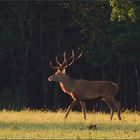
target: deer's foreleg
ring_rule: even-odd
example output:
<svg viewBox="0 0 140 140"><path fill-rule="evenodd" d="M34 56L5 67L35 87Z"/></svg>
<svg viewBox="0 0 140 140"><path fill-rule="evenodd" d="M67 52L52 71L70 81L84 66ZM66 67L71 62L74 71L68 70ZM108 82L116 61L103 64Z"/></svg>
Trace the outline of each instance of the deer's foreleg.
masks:
<svg viewBox="0 0 140 140"><path fill-rule="evenodd" d="M66 119L67 118L70 111L70 109L72 109L74 105L76 105L79 101L78 100L74 100L69 106L67 110L64 118Z"/></svg>
<svg viewBox="0 0 140 140"><path fill-rule="evenodd" d="M104 100L109 107L111 111L110 115L111 114L110 120L112 120L114 114L115 108L114 103L113 105L112 100L106 100L108 99Z"/></svg>
<svg viewBox="0 0 140 140"><path fill-rule="evenodd" d="M82 111L84 115L84 119L86 120L86 109L85 105L86 107L85 102L81 102L83 101L80 102Z"/></svg>

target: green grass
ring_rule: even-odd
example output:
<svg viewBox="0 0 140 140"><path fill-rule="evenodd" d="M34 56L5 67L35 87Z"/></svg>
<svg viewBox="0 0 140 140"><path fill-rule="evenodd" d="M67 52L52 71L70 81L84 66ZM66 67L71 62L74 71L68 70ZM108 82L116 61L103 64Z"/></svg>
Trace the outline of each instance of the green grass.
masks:
<svg viewBox="0 0 140 140"><path fill-rule="evenodd" d="M51 111L46 112L38 111L30 111L27 110L18 112L14 111L1 111L0 114L0 139L140 139L140 113L136 112L132 113L130 112L126 112L122 114L122 121L117 120L117 114L114 114L114 117L112 121L109 120L110 116L109 114L95 113L87 113L87 120L83 120L83 114L78 112L70 112L69 116L67 120L64 120L64 112L59 111L55 113L56 112L49 112ZM97 130L89 130L88 126L93 123L97 125Z"/></svg>

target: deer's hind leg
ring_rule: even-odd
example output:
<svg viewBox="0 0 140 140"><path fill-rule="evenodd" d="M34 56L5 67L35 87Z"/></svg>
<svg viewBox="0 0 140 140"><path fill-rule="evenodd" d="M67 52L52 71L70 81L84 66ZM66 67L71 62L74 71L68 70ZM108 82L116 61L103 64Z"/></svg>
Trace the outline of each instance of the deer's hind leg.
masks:
<svg viewBox="0 0 140 140"><path fill-rule="evenodd" d="M110 114L111 114L110 120L112 120L115 110L115 107L112 101L113 100L104 99L104 100L110 109L111 110Z"/></svg>
<svg viewBox="0 0 140 140"><path fill-rule="evenodd" d="M118 119L121 120L122 120L121 115L121 107L120 102L116 100L113 98L112 97L112 102L113 102L117 109L118 115Z"/></svg>
<svg viewBox="0 0 140 140"><path fill-rule="evenodd" d="M86 107L85 102L80 101L82 111L84 115L84 119L86 120Z"/></svg>

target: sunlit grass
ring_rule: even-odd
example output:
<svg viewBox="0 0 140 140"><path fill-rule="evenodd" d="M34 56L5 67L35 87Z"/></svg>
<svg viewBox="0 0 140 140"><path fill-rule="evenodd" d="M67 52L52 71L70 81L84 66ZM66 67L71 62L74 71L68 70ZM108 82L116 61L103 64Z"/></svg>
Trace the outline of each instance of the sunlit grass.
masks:
<svg viewBox="0 0 140 140"><path fill-rule="evenodd" d="M27 110L18 112L14 111L1 111L0 114L0 139L61 139L115 139L140 139L140 113L136 112L132 113L130 112L126 112L122 114L123 121L119 121L117 118L117 114L115 114L113 120L111 121L109 120L110 116L109 114L95 113L87 113L87 120L83 120L83 114L78 112L70 112L69 116L67 120L64 120L64 114L65 112L60 111L56 112L52 112L48 111L44 112L40 111L30 111ZM97 130L89 130L88 126L93 123L97 125Z"/></svg>

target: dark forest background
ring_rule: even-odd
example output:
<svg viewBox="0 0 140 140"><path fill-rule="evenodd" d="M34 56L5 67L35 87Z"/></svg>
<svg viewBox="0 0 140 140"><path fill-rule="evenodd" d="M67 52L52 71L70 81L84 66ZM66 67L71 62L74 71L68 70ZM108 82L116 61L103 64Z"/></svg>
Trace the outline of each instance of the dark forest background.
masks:
<svg viewBox="0 0 140 140"><path fill-rule="evenodd" d="M57 83L48 83L48 77L55 72L50 68L49 64L51 60L55 65L55 58L57 55L61 61L62 55L66 49L68 56L73 48L76 54L83 50L83 56L72 65L67 71L67 72L71 77L79 79L98 80L110 80L116 82L119 86L119 91L115 98L120 100L122 108L133 110L140 110L140 2L137 0L95 0L93 1L0 1L0 109L14 109L19 110L24 108L39 109L47 109L56 110L61 108L64 109L69 105L72 100L69 96L63 93ZM101 101L95 100L87 102L87 109L106 110L107 106ZM78 104L74 109L79 109Z"/></svg>

